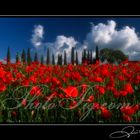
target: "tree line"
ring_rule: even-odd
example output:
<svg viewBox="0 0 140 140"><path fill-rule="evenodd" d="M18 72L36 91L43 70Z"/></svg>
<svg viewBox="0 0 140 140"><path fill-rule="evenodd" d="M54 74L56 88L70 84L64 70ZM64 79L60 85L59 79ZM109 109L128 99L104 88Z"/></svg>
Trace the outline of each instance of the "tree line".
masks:
<svg viewBox="0 0 140 140"><path fill-rule="evenodd" d="M106 48L99 51L98 46L96 46L95 51L95 57L93 57L93 50L89 50L85 49L82 51L81 63L84 64L93 64L97 61L102 61L102 62L106 60L110 63L113 63L117 61L119 63L127 58L127 57L124 53L119 50L114 50ZM32 60L30 49L29 47L27 50L27 52L23 49L21 54L16 53L16 63L20 62L28 64L28 65L32 63L33 62L37 62L43 64L45 64L50 65L48 64L56 65L54 64L61 65L67 65L68 63L67 59L67 55L66 51L63 52L63 56L62 54L58 54L57 58L57 62L55 62L55 58L54 54L51 54L50 56L50 52L49 48L47 49L46 58L46 62L44 61L44 57L42 54L39 61L39 58L37 52L35 52L34 57ZM74 65L74 64L77 65L79 64L78 51L73 47L72 46L71 53L71 59L70 63ZM8 46L7 55L7 63L10 63L11 61L11 56L10 49ZM49 58L52 57L51 59Z"/></svg>

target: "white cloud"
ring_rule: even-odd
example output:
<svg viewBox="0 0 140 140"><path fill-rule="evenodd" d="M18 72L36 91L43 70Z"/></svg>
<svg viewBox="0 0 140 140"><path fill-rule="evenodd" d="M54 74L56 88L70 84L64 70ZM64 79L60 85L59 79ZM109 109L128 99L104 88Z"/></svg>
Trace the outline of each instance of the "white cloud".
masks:
<svg viewBox="0 0 140 140"><path fill-rule="evenodd" d="M135 30L135 28L127 26L126 26L119 30L116 29L116 22L112 20L108 21L107 24L101 23L100 23L96 25L92 24L91 32L89 33L88 34L85 42L87 43L88 48L95 48L96 45L99 45L100 48L107 48L118 49L122 50L125 54L129 54L133 52L140 51L140 40ZM135 59L136 54L138 54L138 52L136 53L131 54L131 59Z"/></svg>
<svg viewBox="0 0 140 140"><path fill-rule="evenodd" d="M58 35L60 36L57 36L55 41L53 45L52 46L54 55L55 53L56 60L58 55L59 54L64 53L65 50L67 54L68 62L70 60L71 52L72 47L76 47L77 44L78 46L78 42L72 37L67 37L63 35Z"/></svg>
<svg viewBox="0 0 140 140"><path fill-rule="evenodd" d="M35 25L34 28L31 40L32 43L36 48L42 45L42 41L44 33L44 27L41 25Z"/></svg>
<svg viewBox="0 0 140 140"><path fill-rule="evenodd" d="M140 53L140 39L137 33L136 32L134 27L124 26L123 28L119 29L117 29L117 24L115 21L111 20L109 21L106 22L108 23L99 23L96 25L95 26L92 22L91 30L86 36L85 40L82 42L81 43L75 40L75 38L71 36L72 37L67 37L64 35L60 35L56 36L56 38L54 42L50 42L42 41L44 33L44 28L42 25L38 25L34 26L34 28L31 41L34 46L34 51L35 51L39 52L40 56L42 53L45 57L47 48L51 48L50 51L55 54L56 61L59 53L63 54L64 51L66 51L68 59L69 62L70 60L71 52L71 48L74 47L75 47L78 52L78 57L81 61L82 51L85 48L95 50L95 46L98 45L99 47L99 49L106 48L118 49L123 51L126 54L130 56L130 59L140 59L139 55ZM93 54L94 54L95 57L95 51Z"/></svg>
<svg viewBox="0 0 140 140"><path fill-rule="evenodd" d="M78 42L73 38L75 37L67 37L63 35L58 35L55 40L54 42L44 42L41 40L45 37L43 37L44 33L44 27L41 25L36 25L35 27L34 25L33 35L32 33L31 43L33 44L34 48L31 49L32 53L32 57L36 51L37 53L38 51L38 55L40 59L41 55L44 55L44 59L46 59L46 54L47 48L50 48L50 56L53 53L55 56L56 62L57 60L58 54L64 54L64 50L65 52L66 50L67 56L68 61L70 61L71 51L72 47L78 47Z"/></svg>
<svg viewBox="0 0 140 140"><path fill-rule="evenodd" d="M82 54L80 51L81 51L81 45L79 45L79 41L78 43L74 38L75 37L67 37L63 35L58 35L55 40L54 42L43 42L41 46L39 47L37 47L34 45L35 48L32 49L32 53L33 55L36 51L39 52L38 55L40 58L42 54L43 55L45 56L44 59L45 61L46 59L46 52L48 47L50 51L50 56L52 56L53 53L55 56L55 60L57 63L58 54L62 54L63 58L64 51L66 51L67 55L67 59L69 63L70 62L71 50L73 46L74 48L75 46L76 50L80 50L78 51L79 57L81 53ZM51 57L50 58L51 61Z"/></svg>

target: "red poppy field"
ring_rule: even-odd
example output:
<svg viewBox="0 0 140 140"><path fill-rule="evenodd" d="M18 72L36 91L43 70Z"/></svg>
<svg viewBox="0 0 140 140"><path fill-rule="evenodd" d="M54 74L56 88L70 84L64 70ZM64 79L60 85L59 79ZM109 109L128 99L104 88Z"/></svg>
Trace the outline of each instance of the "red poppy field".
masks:
<svg viewBox="0 0 140 140"><path fill-rule="evenodd" d="M108 64L100 64L98 61L96 64L86 65L61 65L63 66L55 65L45 65L37 63L33 63L30 65L20 63L12 64L0 64L0 123L48 123L46 124L54 123L120 123L140 123L140 62L135 63L127 62L127 61L118 65Z"/></svg>

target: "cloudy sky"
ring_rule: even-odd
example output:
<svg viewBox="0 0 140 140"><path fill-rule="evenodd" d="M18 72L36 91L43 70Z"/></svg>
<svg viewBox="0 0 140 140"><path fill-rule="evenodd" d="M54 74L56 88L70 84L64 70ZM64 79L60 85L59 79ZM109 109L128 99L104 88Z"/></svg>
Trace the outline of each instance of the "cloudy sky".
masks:
<svg viewBox="0 0 140 140"><path fill-rule="evenodd" d="M46 54L46 50L49 46L51 53L55 53L56 58L59 53L63 53L64 49L68 55L68 60L70 57L70 52L72 47L75 47L78 51L79 61L81 56L81 50L84 48L95 50L95 46L98 45L99 49L106 48L118 49L122 50L125 54L129 55L129 59L134 60L140 60L140 34L139 36L140 28L140 18L117 18L87 17L83 18L79 17L62 17L64 18L56 17L32 18L31 17L25 18L2 18L1 16L0 21L0 60L5 58L8 46L9 46L11 50L11 54L13 61L17 52L21 53L22 49L28 50L26 49L31 47L32 57L37 50L39 56Z"/></svg>

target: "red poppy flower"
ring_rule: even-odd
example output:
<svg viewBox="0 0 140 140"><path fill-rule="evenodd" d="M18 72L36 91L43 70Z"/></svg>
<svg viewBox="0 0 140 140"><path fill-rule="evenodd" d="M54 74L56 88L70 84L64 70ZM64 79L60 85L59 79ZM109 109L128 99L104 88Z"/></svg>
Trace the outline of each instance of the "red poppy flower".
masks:
<svg viewBox="0 0 140 140"><path fill-rule="evenodd" d="M64 95L62 94L58 94L59 98L64 98Z"/></svg>
<svg viewBox="0 0 140 140"><path fill-rule="evenodd" d="M73 100L70 105L69 108L72 109L77 105L77 101Z"/></svg>
<svg viewBox="0 0 140 140"><path fill-rule="evenodd" d="M96 102L94 102L93 105L92 109L95 110L95 111L100 109L100 104Z"/></svg>
<svg viewBox="0 0 140 140"><path fill-rule="evenodd" d="M118 76L118 78L120 81L124 81L125 79L126 78L122 75Z"/></svg>
<svg viewBox="0 0 140 140"><path fill-rule="evenodd" d="M120 96L120 92L116 90L118 89L113 88L112 92L113 92L115 98L121 97Z"/></svg>
<svg viewBox="0 0 140 140"><path fill-rule="evenodd" d="M0 86L0 92L2 92L6 90L6 86L5 85L1 83Z"/></svg>
<svg viewBox="0 0 140 140"><path fill-rule="evenodd" d="M133 108L135 112L139 110L140 107L137 103L137 105L133 106Z"/></svg>
<svg viewBox="0 0 140 140"><path fill-rule="evenodd" d="M80 74L78 73L80 72L72 72L71 76L73 81L74 80L75 80L79 82L81 79L82 78Z"/></svg>
<svg viewBox="0 0 140 140"><path fill-rule="evenodd" d="M96 82L103 82L103 79L100 77L95 77L94 80Z"/></svg>
<svg viewBox="0 0 140 140"><path fill-rule="evenodd" d="M122 113L126 114L127 115L133 115L135 112L134 108L130 106L127 106L123 107L120 109Z"/></svg>
<svg viewBox="0 0 140 140"><path fill-rule="evenodd" d="M45 100L50 101L57 96L57 92L54 92L52 93L48 96L45 97ZM58 97L60 95L59 93ZM63 97L64 97L64 96L63 95Z"/></svg>
<svg viewBox="0 0 140 140"><path fill-rule="evenodd" d="M25 99L23 99L21 104L24 106L26 106L27 102L27 100Z"/></svg>
<svg viewBox="0 0 140 140"><path fill-rule="evenodd" d="M23 80L21 83L23 86L28 86L30 82L28 79Z"/></svg>
<svg viewBox="0 0 140 140"><path fill-rule="evenodd" d="M129 93L127 91L123 90L118 92L120 93L119 94L123 96L125 96Z"/></svg>
<svg viewBox="0 0 140 140"><path fill-rule="evenodd" d="M111 116L111 112L104 107L102 107L100 108L102 112L101 113L102 118L107 119L109 119Z"/></svg>
<svg viewBox="0 0 140 140"><path fill-rule="evenodd" d="M124 90L131 94L134 92L134 91L130 83L128 83L124 85Z"/></svg>
<svg viewBox="0 0 140 140"><path fill-rule="evenodd" d="M6 77L5 76L6 73L2 67L0 67L0 78Z"/></svg>
<svg viewBox="0 0 140 140"><path fill-rule="evenodd" d="M39 106L39 101L37 100L34 101L34 106L37 107Z"/></svg>
<svg viewBox="0 0 140 140"><path fill-rule="evenodd" d="M103 95L105 92L105 90L103 86L97 86L95 87L99 92L99 93Z"/></svg>
<svg viewBox="0 0 140 140"><path fill-rule="evenodd" d="M90 103L94 101L94 96L92 94L91 97L90 95L86 101L85 99L85 101Z"/></svg>
<svg viewBox="0 0 140 140"><path fill-rule="evenodd" d="M11 114L11 115L15 117L17 115L16 111L12 111Z"/></svg>
<svg viewBox="0 0 140 140"><path fill-rule="evenodd" d="M110 74L108 70L106 69L108 68L104 68L101 70L101 74L104 76L108 76Z"/></svg>
<svg viewBox="0 0 140 140"><path fill-rule="evenodd" d="M39 87L38 86L34 86L34 88L33 86L30 92L30 95L38 95L36 96L41 95L41 91Z"/></svg>
<svg viewBox="0 0 140 140"><path fill-rule="evenodd" d="M84 92L85 93L87 89L88 86L86 84L83 84L81 85L82 89L82 94L81 94L82 96Z"/></svg>
<svg viewBox="0 0 140 140"><path fill-rule="evenodd" d="M66 94L66 95L70 97L74 97L74 98L78 96L78 89L77 88L73 86L70 86L65 89L62 88L62 89Z"/></svg>
<svg viewBox="0 0 140 140"><path fill-rule="evenodd" d="M124 114L123 115L123 120L127 122L131 122L133 119L131 116Z"/></svg>
<svg viewBox="0 0 140 140"><path fill-rule="evenodd" d="M36 84L37 83L37 79L34 75L30 77L29 80L30 81L34 83L32 84Z"/></svg>
<svg viewBox="0 0 140 140"><path fill-rule="evenodd" d="M60 83L60 81L55 77L52 78L52 83L55 85L59 85Z"/></svg>

